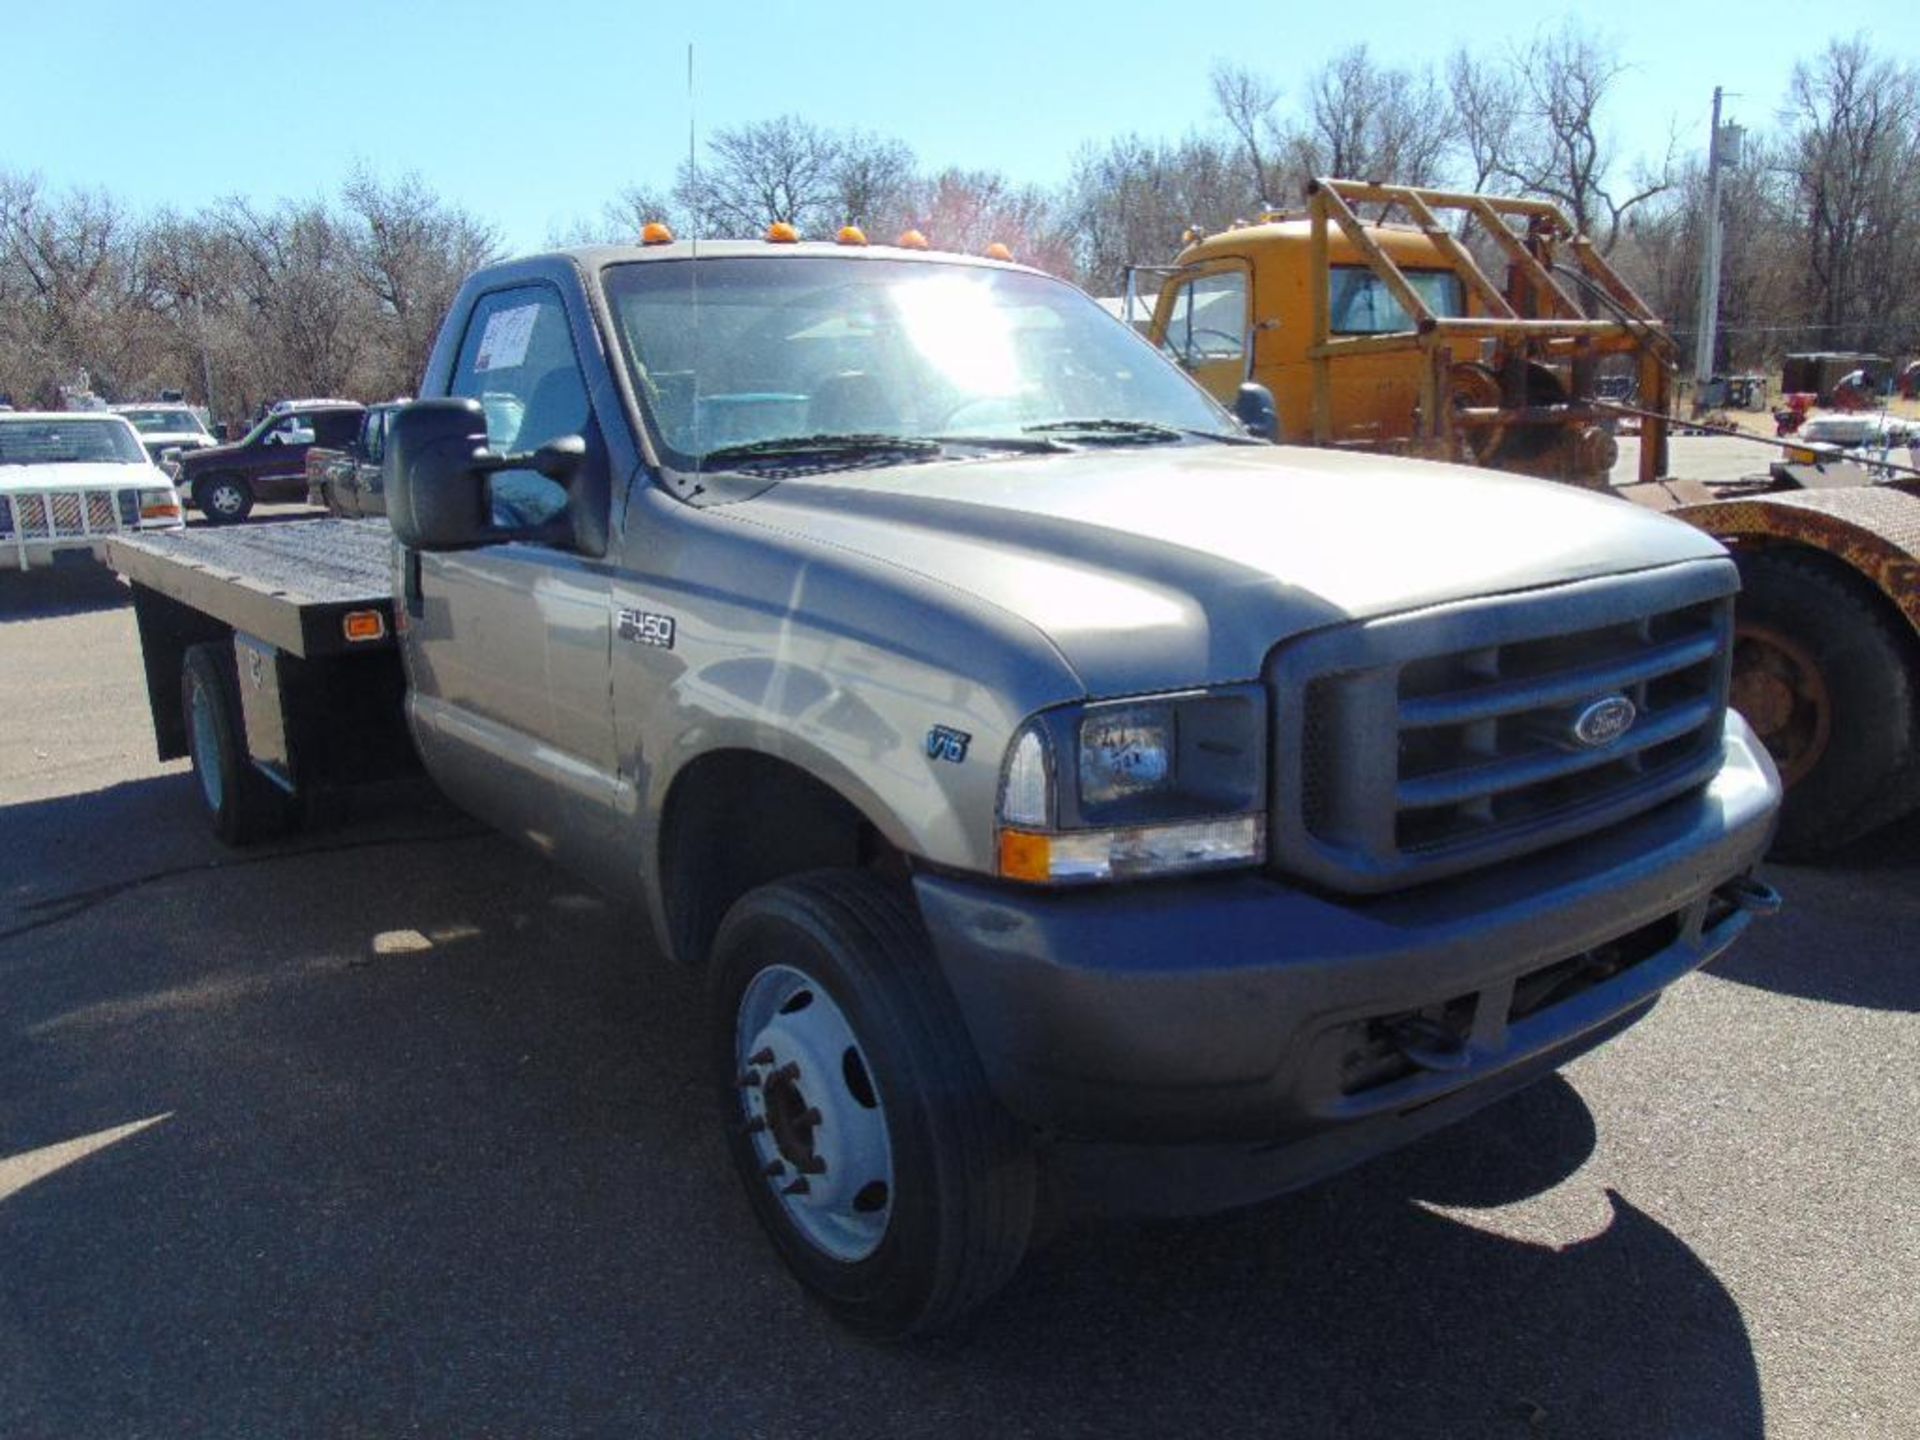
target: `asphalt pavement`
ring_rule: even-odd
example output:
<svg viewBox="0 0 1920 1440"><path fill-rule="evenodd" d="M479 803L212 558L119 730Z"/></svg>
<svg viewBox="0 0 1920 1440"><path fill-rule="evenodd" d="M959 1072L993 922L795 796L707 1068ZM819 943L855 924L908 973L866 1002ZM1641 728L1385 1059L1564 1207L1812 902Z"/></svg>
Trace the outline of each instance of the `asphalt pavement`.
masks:
<svg viewBox="0 0 1920 1440"><path fill-rule="evenodd" d="M1249 1212L1177 1224L1068 1226L964 1334L890 1348L852 1339L812 1308L777 1266L729 1172L698 1065L697 984L653 954L646 926L415 788L387 793L337 824L243 856L222 850L198 823L186 767L154 761L131 612L112 578L80 572L0 579L0 1437L279 1436L967 1436L1906 1437L1920 1429L1920 1211L1912 1125L1920 1107L1920 824L1883 833L1831 868L1772 870L1789 906L1710 972L1684 980L1640 1027L1526 1093L1414 1148Z"/></svg>

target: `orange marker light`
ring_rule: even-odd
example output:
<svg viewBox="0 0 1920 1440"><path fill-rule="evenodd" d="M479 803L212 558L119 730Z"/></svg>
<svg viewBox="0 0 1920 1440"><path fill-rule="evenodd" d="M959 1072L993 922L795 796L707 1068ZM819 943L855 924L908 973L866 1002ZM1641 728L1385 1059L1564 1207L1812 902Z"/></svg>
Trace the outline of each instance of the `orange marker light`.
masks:
<svg viewBox="0 0 1920 1440"><path fill-rule="evenodd" d="M674 239L673 231L663 222L654 221L646 224L642 230L641 241L643 245L652 246L672 243Z"/></svg>
<svg viewBox="0 0 1920 1440"><path fill-rule="evenodd" d="M782 221L769 226L765 238L768 243L797 243L801 237L798 229L790 223Z"/></svg>
<svg viewBox="0 0 1920 1440"><path fill-rule="evenodd" d="M868 240L862 229L854 225L847 225L840 229L837 236L837 243L842 245L859 246L864 246L868 244Z"/></svg>
<svg viewBox="0 0 1920 1440"><path fill-rule="evenodd" d="M386 619L379 610L361 610L347 613L343 619L343 631L348 641L371 641L383 638L386 633Z"/></svg>
<svg viewBox="0 0 1920 1440"><path fill-rule="evenodd" d="M1010 249L1005 243L996 241L988 245L983 253L986 258L1010 262L1014 259Z"/></svg>
<svg viewBox="0 0 1920 1440"><path fill-rule="evenodd" d="M898 247L919 250L926 250L930 247L928 241L923 233L916 229L908 229L899 236L897 242Z"/></svg>
<svg viewBox="0 0 1920 1440"><path fill-rule="evenodd" d="M1051 877L1050 841L1048 836L1007 829L999 831L999 872L1006 878L1030 882L1046 883Z"/></svg>

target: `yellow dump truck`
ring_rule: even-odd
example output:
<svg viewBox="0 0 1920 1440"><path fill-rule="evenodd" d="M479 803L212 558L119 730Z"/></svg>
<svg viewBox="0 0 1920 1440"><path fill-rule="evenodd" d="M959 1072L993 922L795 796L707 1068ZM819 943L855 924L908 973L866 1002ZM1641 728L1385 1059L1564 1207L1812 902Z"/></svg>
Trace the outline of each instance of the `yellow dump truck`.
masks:
<svg viewBox="0 0 1920 1440"><path fill-rule="evenodd" d="M1663 322L1552 203L1326 178L1309 185L1306 210L1191 239L1173 265L1159 270L1149 335L1226 404L1251 382L1272 392L1282 440L1502 468L1615 492L1698 525L1730 546L1744 574L1731 698L1766 742L1788 786L1778 852L1808 858L1834 849L1920 806L1920 482L1908 477L1873 483L1724 496L1666 473L1675 346ZM1614 485L1620 407L1599 393L1608 374L1633 391L1641 444L1637 476Z"/></svg>

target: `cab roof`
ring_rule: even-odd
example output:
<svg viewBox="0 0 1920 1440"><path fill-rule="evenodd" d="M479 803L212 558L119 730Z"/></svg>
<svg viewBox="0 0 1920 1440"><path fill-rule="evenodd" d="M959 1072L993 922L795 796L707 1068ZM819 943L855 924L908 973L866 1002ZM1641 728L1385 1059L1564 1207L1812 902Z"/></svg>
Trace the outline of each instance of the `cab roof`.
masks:
<svg viewBox="0 0 1920 1440"><path fill-rule="evenodd" d="M602 245L575 247L527 259L565 259L588 271L615 264L701 258L779 258L801 256L864 260L902 260L1042 273L1018 263L931 248L924 249L874 244L863 245L841 244L830 241L770 242L762 239L689 240L653 245Z"/></svg>
<svg viewBox="0 0 1920 1440"><path fill-rule="evenodd" d="M1312 223L1303 217L1233 227L1204 237L1181 251L1175 263L1182 267L1215 259L1232 257L1277 259L1297 252L1301 264L1311 244ZM1367 233L1394 262L1402 267L1453 270L1454 265L1434 241L1415 226L1391 224L1367 224ZM1328 250L1330 262L1344 264L1366 264L1366 258L1337 225L1328 225Z"/></svg>

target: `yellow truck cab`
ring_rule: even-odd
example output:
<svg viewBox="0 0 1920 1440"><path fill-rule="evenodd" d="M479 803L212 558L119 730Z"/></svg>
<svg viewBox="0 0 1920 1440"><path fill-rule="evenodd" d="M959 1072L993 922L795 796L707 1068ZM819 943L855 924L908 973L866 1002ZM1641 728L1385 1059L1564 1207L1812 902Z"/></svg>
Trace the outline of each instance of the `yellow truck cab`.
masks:
<svg viewBox="0 0 1920 1440"><path fill-rule="evenodd" d="M1155 305L1150 336L1217 398L1231 406L1239 385L1250 380L1266 386L1275 399L1282 436L1305 437L1313 431L1312 318L1313 227L1307 218L1270 218L1198 239L1180 253ZM1332 442L1372 446L1413 438L1423 358L1417 350L1401 349L1353 355L1336 370L1331 396ZM1408 332L1415 323L1350 239L1336 230L1327 235L1331 332L1338 336L1358 337ZM1433 240L1411 225L1370 226L1369 235L1393 261L1437 316L1462 317L1480 313L1463 280Z"/></svg>

